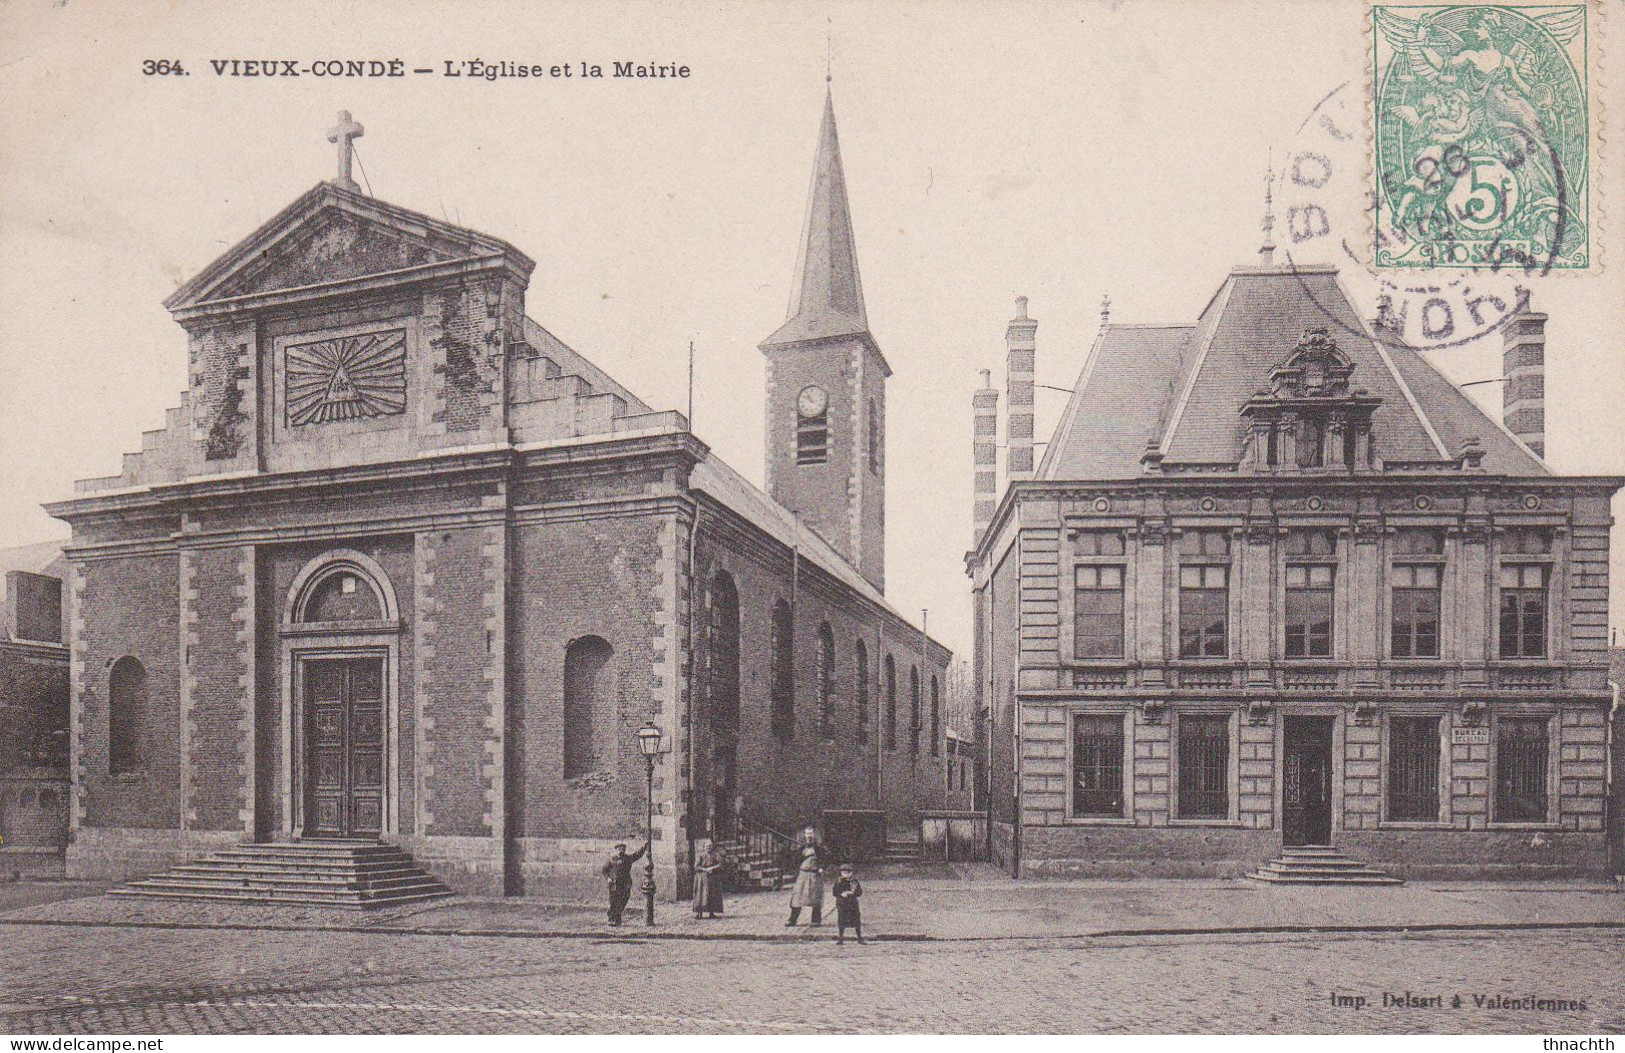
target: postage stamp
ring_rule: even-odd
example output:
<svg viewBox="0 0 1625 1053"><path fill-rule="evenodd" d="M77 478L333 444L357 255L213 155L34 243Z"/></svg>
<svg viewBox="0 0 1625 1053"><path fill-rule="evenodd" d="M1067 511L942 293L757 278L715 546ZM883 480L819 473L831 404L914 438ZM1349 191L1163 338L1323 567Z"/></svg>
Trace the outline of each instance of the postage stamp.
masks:
<svg viewBox="0 0 1625 1053"><path fill-rule="evenodd" d="M1372 20L1375 235L1374 260L1378 268L1512 270L1536 274L1589 269L1594 265L1590 166L1593 162L1587 5L1546 5L1374 5Z"/></svg>

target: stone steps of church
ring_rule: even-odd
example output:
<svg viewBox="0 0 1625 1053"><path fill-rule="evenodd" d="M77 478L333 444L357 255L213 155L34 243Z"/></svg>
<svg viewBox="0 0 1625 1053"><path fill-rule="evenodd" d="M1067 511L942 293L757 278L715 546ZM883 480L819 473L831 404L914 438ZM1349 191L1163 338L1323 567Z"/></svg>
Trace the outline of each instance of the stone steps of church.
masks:
<svg viewBox="0 0 1625 1053"><path fill-rule="evenodd" d="M110 895L264 903L297 903L355 908L376 907L450 896L452 891L423 870L400 848L371 842L310 841L297 843L240 845L110 890Z"/></svg>

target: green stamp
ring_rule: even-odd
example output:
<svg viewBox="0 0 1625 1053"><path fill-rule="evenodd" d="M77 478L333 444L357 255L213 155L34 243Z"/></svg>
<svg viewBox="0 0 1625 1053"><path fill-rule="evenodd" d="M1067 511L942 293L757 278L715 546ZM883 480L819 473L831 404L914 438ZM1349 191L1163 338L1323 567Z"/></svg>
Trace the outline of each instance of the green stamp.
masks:
<svg viewBox="0 0 1625 1053"><path fill-rule="evenodd" d="M1591 148L1587 6L1454 5L1374 6L1375 261L1378 267L1521 271L1527 275L1588 268L1593 258L1589 202Z"/></svg>

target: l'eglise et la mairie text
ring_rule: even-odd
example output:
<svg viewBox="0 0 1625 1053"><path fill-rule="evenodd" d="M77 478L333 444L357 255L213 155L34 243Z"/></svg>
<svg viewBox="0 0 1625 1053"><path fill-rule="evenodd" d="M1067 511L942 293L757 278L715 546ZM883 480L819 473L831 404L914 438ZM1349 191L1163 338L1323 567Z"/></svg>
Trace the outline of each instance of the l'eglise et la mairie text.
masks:
<svg viewBox="0 0 1625 1053"><path fill-rule="evenodd" d="M511 78L576 78L688 79L691 75L690 66L674 63L611 62L607 66L588 62L553 64L539 64L502 60L465 59L443 61L443 76L493 80Z"/></svg>

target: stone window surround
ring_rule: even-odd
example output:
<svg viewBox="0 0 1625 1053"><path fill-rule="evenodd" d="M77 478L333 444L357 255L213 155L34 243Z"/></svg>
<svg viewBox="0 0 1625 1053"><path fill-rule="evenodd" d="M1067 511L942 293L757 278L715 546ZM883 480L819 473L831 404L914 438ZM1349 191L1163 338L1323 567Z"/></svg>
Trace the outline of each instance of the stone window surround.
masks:
<svg viewBox="0 0 1625 1053"><path fill-rule="evenodd" d="M1379 745L1379 794L1378 829L1454 829L1452 813L1453 798L1452 729L1460 725L1458 712L1447 704L1418 700L1413 703L1389 701L1383 707ZM1390 732L1392 718L1397 717L1439 717L1439 816L1434 820L1397 820L1389 818Z"/></svg>
<svg viewBox="0 0 1625 1053"><path fill-rule="evenodd" d="M1549 703L1531 702L1492 707L1484 722L1490 730L1487 764L1487 786L1488 802L1487 825L1490 830L1560 831L1564 829L1561 820L1561 784L1562 708ZM1497 819L1497 778L1499 720L1505 717L1545 719L1547 728L1546 821L1501 821Z"/></svg>
<svg viewBox="0 0 1625 1053"><path fill-rule="evenodd" d="M1064 824L1074 826L1136 826L1135 809L1135 708L1118 702L1072 704L1066 708L1065 765L1067 784L1064 794ZM1074 768L1075 737L1074 733L1075 717L1080 715L1097 716L1120 716L1123 721L1123 814L1119 816L1079 815L1074 814L1072 783Z"/></svg>
<svg viewBox="0 0 1625 1053"><path fill-rule="evenodd" d="M1240 782L1239 773L1241 708L1232 702L1217 702L1209 704L1186 702L1170 706L1167 717L1169 736L1168 767L1168 825L1182 827L1239 827L1243 825L1239 810ZM1226 716L1228 729L1227 766L1227 817L1181 817L1178 813L1179 759L1179 721L1184 716Z"/></svg>

